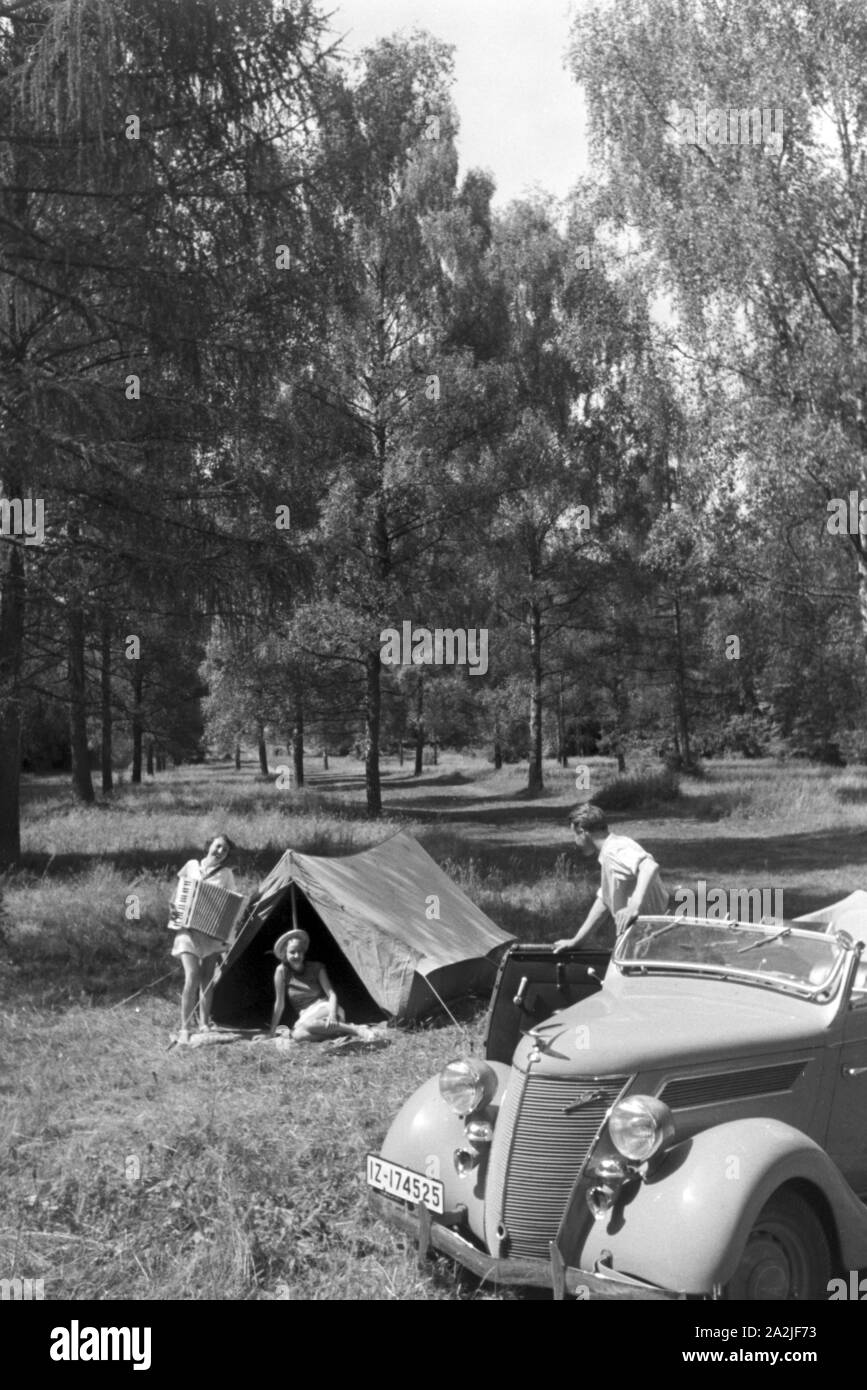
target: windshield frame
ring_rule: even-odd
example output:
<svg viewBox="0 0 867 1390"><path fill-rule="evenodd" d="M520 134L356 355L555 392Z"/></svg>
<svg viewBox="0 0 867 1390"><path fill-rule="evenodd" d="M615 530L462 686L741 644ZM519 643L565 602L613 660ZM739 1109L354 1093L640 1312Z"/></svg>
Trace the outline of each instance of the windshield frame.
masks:
<svg viewBox="0 0 867 1390"><path fill-rule="evenodd" d="M735 920L678 916L641 916L617 938L611 962L623 976L646 975L685 975L718 979L765 989L812 1002L827 1004L836 996L845 977L855 949L854 944L844 933L826 933L809 930L801 923L779 920L765 923L745 922ZM754 932L767 931L769 945L772 938L780 939L784 930L786 938L815 940L818 936L837 949L837 957L825 981L815 985L744 967L711 962L623 959L623 951L637 926L657 925L661 929L679 926L709 927L715 930Z"/></svg>

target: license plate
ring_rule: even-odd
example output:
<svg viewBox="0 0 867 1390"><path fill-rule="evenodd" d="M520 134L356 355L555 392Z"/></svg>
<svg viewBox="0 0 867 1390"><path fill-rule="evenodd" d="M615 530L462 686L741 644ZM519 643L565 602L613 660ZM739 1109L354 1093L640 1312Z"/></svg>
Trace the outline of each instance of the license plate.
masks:
<svg viewBox="0 0 867 1390"><path fill-rule="evenodd" d="M441 1181L429 1178L373 1154L367 1154L367 1181L369 1185L390 1195L415 1204L422 1203L433 1213L444 1214L444 1186Z"/></svg>

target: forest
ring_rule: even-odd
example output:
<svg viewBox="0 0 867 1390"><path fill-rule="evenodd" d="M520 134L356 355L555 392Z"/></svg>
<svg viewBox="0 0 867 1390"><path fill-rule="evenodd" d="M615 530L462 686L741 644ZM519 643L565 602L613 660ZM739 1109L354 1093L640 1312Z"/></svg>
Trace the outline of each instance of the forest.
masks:
<svg viewBox="0 0 867 1390"><path fill-rule="evenodd" d="M383 814L382 757L395 755L417 774L442 749L476 749L494 766L524 764L528 796L543 794L546 760L607 754L625 771L647 752L688 773L709 757L797 757L839 766L867 761L864 715L867 626L867 457L865 73L867 17L847 0L766 0L761 6L628 0L578 11L567 60L587 99L594 170L562 201L539 191L500 207L489 171L460 168L452 50L429 32L400 33L349 59L324 11L307 0L16 0L0 10L0 868L21 862L21 776L65 772L83 805L172 766L256 748L261 771L303 785L306 767L353 753L363 769L367 817Z"/></svg>

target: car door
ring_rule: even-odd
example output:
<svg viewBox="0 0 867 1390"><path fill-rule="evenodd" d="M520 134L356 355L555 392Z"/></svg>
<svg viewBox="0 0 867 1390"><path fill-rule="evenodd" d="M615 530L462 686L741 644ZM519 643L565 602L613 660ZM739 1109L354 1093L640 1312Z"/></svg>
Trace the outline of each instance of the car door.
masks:
<svg viewBox="0 0 867 1390"><path fill-rule="evenodd" d="M530 945L517 943L502 956L489 1007L484 1038L486 1059L509 1064L521 1035L559 1010L579 1002L599 989L610 959L609 951L574 949L555 954L551 945Z"/></svg>
<svg viewBox="0 0 867 1390"><path fill-rule="evenodd" d="M843 1028L836 1069L835 1086L826 1147L829 1155L838 1165L850 1184L859 1195L867 1197L867 965L862 964L857 971Z"/></svg>

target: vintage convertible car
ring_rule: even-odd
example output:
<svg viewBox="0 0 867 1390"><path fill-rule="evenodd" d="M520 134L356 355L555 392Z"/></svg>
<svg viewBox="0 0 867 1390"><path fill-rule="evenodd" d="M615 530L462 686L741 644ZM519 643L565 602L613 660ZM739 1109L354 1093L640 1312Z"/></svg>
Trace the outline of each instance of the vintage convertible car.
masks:
<svg viewBox="0 0 867 1390"><path fill-rule="evenodd" d="M550 946L514 945L502 962L487 1021L484 1058L457 1058L419 1089L395 1117L380 1153L367 1155L367 1179L376 1210L418 1239L420 1256L442 1251L485 1279L552 1288L555 1297L630 1298L827 1299L831 1276L867 1265L867 1046L867 967L861 963L862 941L832 922L758 924L679 917L641 918L620 937L613 956L576 950L556 956Z"/></svg>

